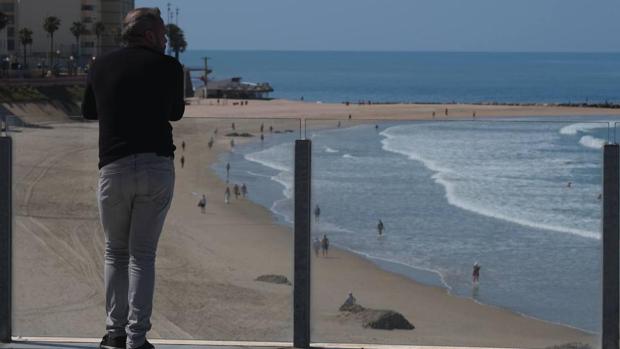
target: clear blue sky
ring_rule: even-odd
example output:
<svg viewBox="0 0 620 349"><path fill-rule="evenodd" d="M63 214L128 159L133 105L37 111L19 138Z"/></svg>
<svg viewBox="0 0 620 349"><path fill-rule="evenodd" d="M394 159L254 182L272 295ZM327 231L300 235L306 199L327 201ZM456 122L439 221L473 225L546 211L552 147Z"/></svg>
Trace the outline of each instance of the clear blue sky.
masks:
<svg viewBox="0 0 620 349"><path fill-rule="evenodd" d="M190 49L321 50L469 51L620 51L620 0L303 0L136 0L136 6L159 6L165 18L166 2L180 8L179 24L186 33Z"/></svg>

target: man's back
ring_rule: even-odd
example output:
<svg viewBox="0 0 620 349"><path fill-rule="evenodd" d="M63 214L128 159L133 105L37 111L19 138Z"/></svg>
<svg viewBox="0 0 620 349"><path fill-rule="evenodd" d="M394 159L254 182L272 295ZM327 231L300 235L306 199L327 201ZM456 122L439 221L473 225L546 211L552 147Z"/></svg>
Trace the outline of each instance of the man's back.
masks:
<svg viewBox="0 0 620 349"><path fill-rule="evenodd" d="M183 68L175 59L145 47L128 47L117 50L98 58L89 75L83 108L83 114L86 119L100 119L100 167L131 154L151 152L166 156L172 156L175 148L172 141L172 128L169 122L178 120L182 117L184 110L183 81Z"/></svg>

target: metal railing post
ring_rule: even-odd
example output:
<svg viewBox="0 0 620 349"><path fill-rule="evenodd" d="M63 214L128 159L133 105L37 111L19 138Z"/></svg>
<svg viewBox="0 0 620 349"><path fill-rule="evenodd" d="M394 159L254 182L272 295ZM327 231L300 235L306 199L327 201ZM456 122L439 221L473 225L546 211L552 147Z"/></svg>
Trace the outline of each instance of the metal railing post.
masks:
<svg viewBox="0 0 620 349"><path fill-rule="evenodd" d="M294 342L294 348L310 348L310 294L311 232L311 140L296 140L295 146L294 201L295 210L294 221L294 292L293 296Z"/></svg>
<svg viewBox="0 0 620 349"><path fill-rule="evenodd" d="M7 343L11 341L12 331L12 320L11 316L12 310L11 304L12 300L12 226L13 221L12 206L12 139L7 136L0 135L0 342ZM5 126L8 131L8 124Z"/></svg>
<svg viewBox="0 0 620 349"><path fill-rule="evenodd" d="M618 144L604 145L603 154L603 165L602 240L603 247L602 262L602 328L601 349L618 349L619 341L619 317L620 295L619 280L620 276L619 259L619 248L620 212L619 199L620 193L619 158L620 154Z"/></svg>

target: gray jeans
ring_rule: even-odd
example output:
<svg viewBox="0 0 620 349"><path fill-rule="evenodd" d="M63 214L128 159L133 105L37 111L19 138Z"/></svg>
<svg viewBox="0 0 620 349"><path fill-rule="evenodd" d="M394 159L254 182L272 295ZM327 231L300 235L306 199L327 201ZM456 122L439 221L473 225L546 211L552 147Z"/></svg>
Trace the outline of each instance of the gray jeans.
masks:
<svg viewBox="0 0 620 349"><path fill-rule="evenodd" d="M157 245L172 198L175 178L173 159L159 156L153 153L143 153L130 155L100 168L98 196L100 216L105 236L105 263L104 270L107 314L106 325L107 333L113 338L127 335L127 348L134 348L144 344L146 332L150 330L155 276L155 261Z"/></svg>

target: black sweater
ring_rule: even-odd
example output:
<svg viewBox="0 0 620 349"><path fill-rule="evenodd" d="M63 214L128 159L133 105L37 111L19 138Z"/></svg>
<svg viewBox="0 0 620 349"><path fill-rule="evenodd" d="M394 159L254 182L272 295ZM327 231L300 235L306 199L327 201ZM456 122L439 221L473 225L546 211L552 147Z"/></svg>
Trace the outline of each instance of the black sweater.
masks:
<svg viewBox="0 0 620 349"><path fill-rule="evenodd" d="M84 119L99 120L99 168L114 161L132 154L153 152L165 156L173 156L175 148L172 137L172 128L169 121L176 121L182 118L184 111L183 83L184 83L183 69L179 62L173 58L145 47L128 47L116 50L98 58L89 72L82 108Z"/></svg>

